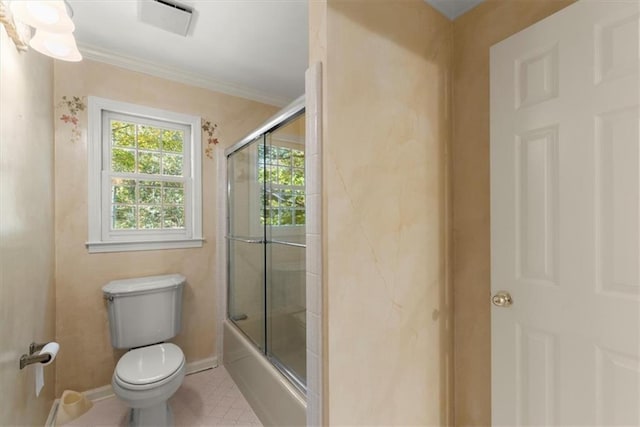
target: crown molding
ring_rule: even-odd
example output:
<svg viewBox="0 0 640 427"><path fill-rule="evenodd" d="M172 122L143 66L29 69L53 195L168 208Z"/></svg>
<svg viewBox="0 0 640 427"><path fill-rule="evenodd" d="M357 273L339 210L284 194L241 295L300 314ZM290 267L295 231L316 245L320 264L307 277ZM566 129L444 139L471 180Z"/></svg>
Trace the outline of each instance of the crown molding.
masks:
<svg viewBox="0 0 640 427"><path fill-rule="evenodd" d="M206 89L279 107L283 107L289 104L291 100L240 85L211 78L162 64L124 55L90 45L78 43L78 47L84 58L112 65L134 71Z"/></svg>

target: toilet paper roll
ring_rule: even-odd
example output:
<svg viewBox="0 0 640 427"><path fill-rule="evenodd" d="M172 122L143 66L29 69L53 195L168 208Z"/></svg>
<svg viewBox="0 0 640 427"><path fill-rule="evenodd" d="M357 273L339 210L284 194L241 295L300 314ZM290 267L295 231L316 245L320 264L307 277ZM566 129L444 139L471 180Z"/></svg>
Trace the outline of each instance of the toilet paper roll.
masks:
<svg viewBox="0 0 640 427"><path fill-rule="evenodd" d="M42 355L47 354L51 356L50 360L46 362L41 363L40 365L46 366L52 363L56 357L59 350L60 346L57 342L48 342L42 349L39 353L39 355Z"/></svg>
<svg viewBox="0 0 640 427"><path fill-rule="evenodd" d="M39 353L40 356L46 354L50 356L49 360L41 363L37 363L35 367L35 386L36 396L40 396L39 395L41 391L44 386L44 376L43 367L52 363L55 359L59 350L60 345L56 342L50 342L45 345Z"/></svg>

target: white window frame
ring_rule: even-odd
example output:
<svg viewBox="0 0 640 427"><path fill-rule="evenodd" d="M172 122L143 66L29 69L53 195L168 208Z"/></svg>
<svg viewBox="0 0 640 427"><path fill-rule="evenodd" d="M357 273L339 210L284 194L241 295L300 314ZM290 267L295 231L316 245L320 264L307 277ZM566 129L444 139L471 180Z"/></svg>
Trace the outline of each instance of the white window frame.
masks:
<svg viewBox="0 0 640 427"><path fill-rule="evenodd" d="M201 118L196 116L167 111L139 105L90 96L88 102L88 239L86 245L90 253L154 250L202 247L203 242L202 227L202 178L201 169L202 155L200 126ZM111 154L109 136L109 130L104 125L106 115L131 115L141 123L153 124L157 121L163 122L160 126L175 124L176 128L185 128L184 154L184 176L179 181L184 182L185 200L185 229L149 230L111 230L111 214L110 209L111 181L110 164Z"/></svg>

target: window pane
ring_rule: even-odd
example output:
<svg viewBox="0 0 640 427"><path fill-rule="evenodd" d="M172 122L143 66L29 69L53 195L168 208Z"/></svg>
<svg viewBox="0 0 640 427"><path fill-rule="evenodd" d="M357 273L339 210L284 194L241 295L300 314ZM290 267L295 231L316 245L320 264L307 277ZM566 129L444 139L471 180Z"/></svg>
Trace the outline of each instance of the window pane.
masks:
<svg viewBox="0 0 640 427"><path fill-rule="evenodd" d="M158 229L162 228L161 223L161 206L140 206L139 211L139 229Z"/></svg>
<svg viewBox="0 0 640 427"><path fill-rule="evenodd" d="M160 174L160 154L156 153L143 152L139 152L138 169L138 173L155 174Z"/></svg>
<svg viewBox="0 0 640 427"><path fill-rule="evenodd" d="M112 145L119 147L135 147L135 124L125 122L117 121L111 121L111 127Z"/></svg>
<svg viewBox="0 0 640 427"><path fill-rule="evenodd" d="M162 129L146 126L138 125L138 148L143 149L156 150L160 150L160 146L162 139Z"/></svg>
<svg viewBox="0 0 640 427"><path fill-rule="evenodd" d="M303 186L304 184L304 170L302 169L294 169L293 173L293 177L292 179L293 185L298 186Z"/></svg>
<svg viewBox="0 0 640 427"><path fill-rule="evenodd" d="M164 211L164 228L184 228L185 224L184 217L184 207L167 207Z"/></svg>
<svg viewBox="0 0 640 427"><path fill-rule="evenodd" d="M291 225L293 224L292 211L288 209L284 210L280 210L279 213L279 220L278 224L281 225Z"/></svg>
<svg viewBox="0 0 640 427"><path fill-rule="evenodd" d="M296 210L295 213L295 221L296 225L300 225L305 224L305 211L303 210Z"/></svg>
<svg viewBox="0 0 640 427"><path fill-rule="evenodd" d="M165 187L163 190L163 204L168 205L184 205L184 192L183 188L179 188Z"/></svg>
<svg viewBox="0 0 640 427"><path fill-rule="evenodd" d="M114 148L112 151L112 171L117 172L135 172L135 151L126 149Z"/></svg>
<svg viewBox="0 0 640 427"><path fill-rule="evenodd" d="M136 202L135 189L135 181L126 181L134 184L134 185L112 185L112 203L129 204L135 204ZM118 180L111 181L116 184Z"/></svg>
<svg viewBox="0 0 640 427"><path fill-rule="evenodd" d="M183 156L179 155L163 154L163 174L165 175L178 176L182 176L183 172L183 166L182 168Z"/></svg>
<svg viewBox="0 0 640 427"><path fill-rule="evenodd" d="M291 185L291 180L292 176L291 169L287 167L280 167L277 169L278 177L278 183L282 185Z"/></svg>
<svg viewBox="0 0 640 427"><path fill-rule="evenodd" d="M291 150L287 148L281 146L278 150L278 161L280 165L290 166L291 164Z"/></svg>
<svg viewBox="0 0 640 427"><path fill-rule="evenodd" d="M163 130L162 135L162 150L164 151L182 153L183 151L183 144L184 134L182 131L174 130Z"/></svg>
<svg viewBox="0 0 640 427"><path fill-rule="evenodd" d="M293 150L293 166L297 168L304 168L304 152L302 151L297 150Z"/></svg>
<svg viewBox="0 0 640 427"><path fill-rule="evenodd" d="M296 193L294 204L296 208L304 208L305 206L305 196L303 191L298 191L294 192Z"/></svg>
<svg viewBox="0 0 640 427"><path fill-rule="evenodd" d="M293 204L292 191L287 189L281 191L281 202L282 200L281 206L288 207L292 206Z"/></svg>
<svg viewBox="0 0 640 427"><path fill-rule="evenodd" d="M278 221L278 210L276 209L271 209L267 208L266 210L265 208L264 214L263 223L269 225L277 225Z"/></svg>
<svg viewBox="0 0 640 427"><path fill-rule="evenodd" d="M158 187L162 186L162 182L160 181L143 180L139 180L141 181L138 181L139 185L145 186L149 186Z"/></svg>
<svg viewBox="0 0 640 427"><path fill-rule="evenodd" d="M136 210L135 206L131 206L113 205L112 222L112 229L136 229Z"/></svg>
<svg viewBox="0 0 640 427"><path fill-rule="evenodd" d="M139 189L139 203L144 204L155 204L159 205L161 202L161 187L158 181L156 186L149 186L141 185ZM140 181L139 183L148 182L152 184L155 182L145 181Z"/></svg>
<svg viewBox="0 0 640 427"><path fill-rule="evenodd" d="M272 183L277 183L277 174L273 171L269 165L265 170L265 182L269 184Z"/></svg>
<svg viewBox="0 0 640 427"><path fill-rule="evenodd" d="M265 163L272 163L273 156L274 150L271 146L266 146L263 148L262 144L259 147L259 157L260 155L261 159L264 154Z"/></svg>
<svg viewBox="0 0 640 427"><path fill-rule="evenodd" d="M267 206L270 207L278 207L280 204L280 195L276 193L272 193L268 195L267 202Z"/></svg>

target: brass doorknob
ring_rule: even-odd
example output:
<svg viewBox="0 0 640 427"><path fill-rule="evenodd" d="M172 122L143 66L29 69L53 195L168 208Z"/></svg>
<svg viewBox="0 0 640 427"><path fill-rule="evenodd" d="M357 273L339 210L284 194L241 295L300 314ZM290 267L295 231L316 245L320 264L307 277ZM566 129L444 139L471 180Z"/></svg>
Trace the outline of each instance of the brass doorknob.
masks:
<svg viewBox="0 0 640 427"><path fill-rule="evenodd" d="M513 301L511 295L506 291L498 291L492 298L492 302L495 306L500 307L508 307L512 305Z"/></svg>

